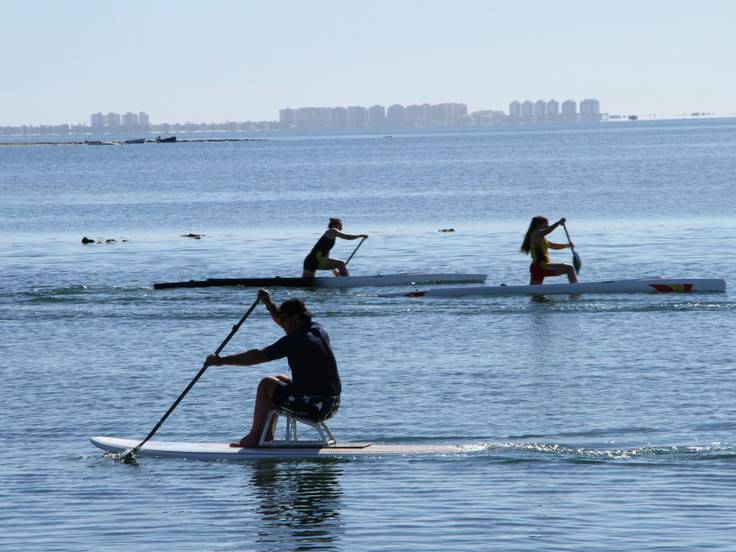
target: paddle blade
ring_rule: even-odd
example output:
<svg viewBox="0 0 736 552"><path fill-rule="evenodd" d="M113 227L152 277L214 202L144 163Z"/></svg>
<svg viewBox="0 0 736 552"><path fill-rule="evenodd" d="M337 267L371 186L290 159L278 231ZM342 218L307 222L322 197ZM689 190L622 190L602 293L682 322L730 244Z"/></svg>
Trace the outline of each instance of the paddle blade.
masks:
<svg viewBox="0 0 736 552"><path fill-rule="evenodd" d="M573 265L575 269L576 273L579 273L582 266L582 262L580 257L577 252L573 252Z"/></svg>
<svg viewBox="0 0 736 552"><path fill-rule="evenodd" d="M136 457L135 453L136 453L135 449L131 449L121 452L108 452L104 454L105 457L117 462L130 465L137 465Z"/></svg>

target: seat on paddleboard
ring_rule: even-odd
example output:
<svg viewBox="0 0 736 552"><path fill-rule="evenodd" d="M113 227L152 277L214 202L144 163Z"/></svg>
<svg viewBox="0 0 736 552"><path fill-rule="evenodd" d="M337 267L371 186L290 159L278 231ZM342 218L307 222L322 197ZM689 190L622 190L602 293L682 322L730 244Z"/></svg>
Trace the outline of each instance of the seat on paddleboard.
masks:
<svg viewBox="0 0 736 552"><path fill-rule="evenodd" d="M258 444L259 447L330 447L336 445L336 440L331 432L324 422L324 420L318 421L300 417L285 409L277 408L269 411ZM319 439L303 440L299 440L297 424L302 424L315 430L319 436ZM283 439L276 439L276 427L279 417L285 417L286 426ZM271 429L273 433L273 439L267 439Z"/></svg>

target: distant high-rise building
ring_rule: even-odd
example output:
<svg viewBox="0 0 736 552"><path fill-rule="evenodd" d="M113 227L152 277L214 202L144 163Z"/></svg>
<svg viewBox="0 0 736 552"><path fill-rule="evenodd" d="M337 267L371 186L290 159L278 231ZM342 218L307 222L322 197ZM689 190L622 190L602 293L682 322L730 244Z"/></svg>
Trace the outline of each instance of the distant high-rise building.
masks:
<svg viewBox="0 0 736 552"><path fill-rule="evenodd" d="M365 107L357 106L349 106L347 109L347 127L351 129L355 129L364 128L366 124L366 111Z"/></svg>
<svg viewBox="0 0 736 552"><path fill-rule="evenodd" d="M121 117L119 113L110 112L105 116L106 122L106 127L109 129L119 129L121 126Z"/></svg>
<svg viewBox="0 0 736 552"><path fill-rule="evenodd" d="M583 99L580 104L580 119L587 121L599 121L601 117L600 110L600 102L596 99Z"/></svg>
<svg viewBox="0 0 736 552"><path fill-rule="evenodd" d="M381 105L373 105L369 109L361 106L339 107L304 107L295 109L287 108L279 109L279 122L282 128L321 129L349 129L382 128L389 126L393 128L412 127L439 127L472 124L472 118L468 116L467 105L459 103L445 103L441 104L431 104L413 105L405 107L399 104L392 105L387 109Z"/></svg>
<svg viewBox="0 0 736 552"><path fill-rule="evenodd" d="M468 114L467 105L460 103L444 103L437 106L441 111L441 124L445 126L455 126L463 123L466 119Z"/></svg>
<svg viewBox="0 0 736 552"><path fill-rule="evenodd" d="M509 105L509 117L513 119L517 119L521 118L521 102L514 100Z"/></svg>
<svg viewBox="0 0 736 552"><path fill-rule="evenodd" d="M394 128L398 128L404 126L405 109L403 105L398 104L390 105L387 111L387 123L390 127Z"/></svg>
<svg viewBox="0 0 736 552"><path fill-rule="evenodd" d="M300 108L296 110L296 125L303 128L315 128L319 129L324 128L329 128L330 120L330 112L329 108L319 107L307 107L305 108Z"/></svg>
<svg viewBox="0 0 736 552"><path fill-rule="evenodd" d="M139 112L138 115L139 125L142 131L143 130L149 130L150 128L150 119L149 115L145 112Z"/></svg>
<svg viewBox="0 0 736 552"><path fill-rule="evenodd" d="M424 127L427 123L427 115L425 107L425 105L410 105L406 106L404 114L405 125L411 127Z"/></svg>
<svg viewBox="0 0 736 552"><path fill-rule="evenodd" d="M125 130L137 130L139 126L139 119L137 113L127 112L122 116L122 125Z"/></svg>
<svg viewBox="0 0 736 552"><path fill-rule="evenodd" d="M425 117L426 125L432 127L445 126L445 110L442 104L435 105L425 104L423 106Z"/></svg>
<svg viewBox="0 0 736 552"><path fill-rule="evenodd" d="M385 126L386 120L386 111L384 106L380 105L374 105L368 109L368 126L375 128L379 128Z"/></svg>
<svg viewBox="0 0 736 552"><path fill-rule="evenodd" d="M547 101L546 111L548 120L553 121L559 119L560 113L560 105L558 101L554 99Z"/></svg>
<svg viewBox="0 0 736 552"><path fill-rule="evenodd" d="M295 122L295 111L290 108L284 108L279 111L279 123L285 127L291 127Z"/></svg>
<svg viewBox="0 0 736 552"><path fill-rule="evenodd" d="M90 118L90 126L94 129L100 129L104 128L105 124L105 117L102 113L98 112L91 115Z"/></svg>
<svg viewBox="0 0 736 552"><path fill-rule="evenodd" d="M526 100L522 103L521 110L521 114L522 118L527 119L533 118L534 112L534 104L530 100Z"/></svg>
<svg viewBox="0 0 736 552"><path fill-rule="evenodd" d="M563 102L561 108L561 115L563 120L568 121L577 121L577 105L574 100L568 99Z"/></svg>
<svg viewBox="0 0 736 552"><path fill-rule="evenodd" d="M534 103L534 115L538 120L542 120L546 119L546 102L542 100L539 100Z"/></svg>
<svg viewBox="0 0 736 552"><path fill-rule="evenodd" d="M332 116L334 127L338 129L343 129L347 128L347 119L348 121L347 113L347 109L343 107L336 107L332 109Z"/></svg>

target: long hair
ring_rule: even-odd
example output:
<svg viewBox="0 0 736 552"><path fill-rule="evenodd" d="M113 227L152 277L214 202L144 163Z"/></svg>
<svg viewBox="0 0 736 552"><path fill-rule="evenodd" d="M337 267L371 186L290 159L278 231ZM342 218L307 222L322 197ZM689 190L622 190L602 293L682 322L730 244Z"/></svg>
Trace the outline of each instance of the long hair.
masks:
<svg viewBox="0 0 736 552"><path fill-rule="evenodd" d="M342 226L342 222L341 219L337 218L330 218L329 221L328 225L328 229L331 229L339 225Z"/></svg>
<svg viewBox="0 0 736 552"><path fill-rule="evenodd" d="M529 254L531 250L531 234L542 222L545 226L549 224L548 219L543 216L536 216L531 219L530 224L526 233L522 244L520 250L522 253Z"/></svg>

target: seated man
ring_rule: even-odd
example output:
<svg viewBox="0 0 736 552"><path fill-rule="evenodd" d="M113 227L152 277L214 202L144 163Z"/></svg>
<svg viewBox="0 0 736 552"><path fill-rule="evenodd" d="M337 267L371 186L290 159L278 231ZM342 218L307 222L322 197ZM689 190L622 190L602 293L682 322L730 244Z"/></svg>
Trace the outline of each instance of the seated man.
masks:
<svg viewBox="0 0 736 552"><path fill-rule="evenodd" d="M334 415L340 405L341 383L335 359L331 349L328 335L320 325L312 321L312 315L300 299L285 300L277 309L267 290L259 290L259 297L276 323L284 329L286 335L271 345L261 350L252 349L242 353L226 356L210 355L204 363L208 366L232 365L248 366L287 357L292 377L281 375L264 377L258 387L252 425L248 434L237 442L230 444L234 447L257 447L269 411L273 408L281 408L301 417L317 421L323 421Z"/></svg>

